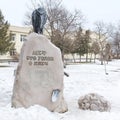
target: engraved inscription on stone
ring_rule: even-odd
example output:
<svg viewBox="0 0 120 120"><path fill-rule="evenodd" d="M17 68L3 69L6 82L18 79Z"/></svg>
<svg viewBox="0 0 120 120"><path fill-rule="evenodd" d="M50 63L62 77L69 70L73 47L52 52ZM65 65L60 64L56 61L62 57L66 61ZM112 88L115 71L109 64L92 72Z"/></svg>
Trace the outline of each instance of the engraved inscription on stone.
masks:
<svg viewBox="0 0 120 120"><path fill-rule="evenodd" d="M30 65L38 66L42 66L46 65L47 66L48 65L50 61L54 61L54 57L52 56L48 56L46 51L42 50L36 50L38 51L34 51L33 50L32 55L28 56L26 56L26 60L27 60L29 65L32 66Z"/></svg>

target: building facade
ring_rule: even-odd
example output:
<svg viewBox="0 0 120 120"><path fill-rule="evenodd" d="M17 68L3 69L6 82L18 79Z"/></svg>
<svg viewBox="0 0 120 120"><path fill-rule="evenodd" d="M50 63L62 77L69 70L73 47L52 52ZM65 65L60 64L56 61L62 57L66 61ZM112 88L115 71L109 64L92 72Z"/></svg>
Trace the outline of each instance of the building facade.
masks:
<svg viewBox="0 0 120 120"><path fill-rule="evenodd" d="M25 40L25 37L31 32L31 28L29 27L22 27L14 26L10 26L9 29L9 33L11 34L11 38L12 40L15 44L15 51L16 53L20 53L21 48Z"/></svg>
<svg viewBox="0 0 120 120"><path fill-rule="evenodd" d="M25 38L32 30L32 28L30 27L24 27L14 26L10 26L8 32L9 33L11 34L11 39L14 44L15 44L14 49L12 49L7 53L5 55L1 55L0 58L2 60L7 60L14 59L14 57L20 54L21 48L25 40Z"/></svg>

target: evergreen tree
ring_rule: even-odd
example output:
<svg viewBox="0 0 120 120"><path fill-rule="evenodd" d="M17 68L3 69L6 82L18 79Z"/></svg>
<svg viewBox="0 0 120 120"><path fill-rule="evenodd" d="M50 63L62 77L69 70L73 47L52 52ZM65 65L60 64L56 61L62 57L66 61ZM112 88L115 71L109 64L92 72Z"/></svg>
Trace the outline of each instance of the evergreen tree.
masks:
<svg viewBox="0 0 120 120"><path fill-rule="evenodd" d="M75 53L77 53L80 57L80 63L81 61L81 56L85 54L86 53L85 46L86 48L85 43L85 39L84 35L82 31L82 27L81 29L80 27L76 34L74 43L75 45Z"/></svg>
<svg viewBox="0 0 120 120"><path fill-rule="evenodd" d="M10 34L9 36L8 33L9 26L8 22L4 20L4 15L3 17L2 12L0 9L0 53L1 55L6 53L7 52L14 46L10 38Z"/></svg>
<svg viewBox="0 0 120 120"><path fill-rule="evenodd" d="M89 44L91 39L90 34L90 30L86 30L84 37L84 45L86 57L86 62L88 62L88 54L90 51L90 45Z"/></svg>

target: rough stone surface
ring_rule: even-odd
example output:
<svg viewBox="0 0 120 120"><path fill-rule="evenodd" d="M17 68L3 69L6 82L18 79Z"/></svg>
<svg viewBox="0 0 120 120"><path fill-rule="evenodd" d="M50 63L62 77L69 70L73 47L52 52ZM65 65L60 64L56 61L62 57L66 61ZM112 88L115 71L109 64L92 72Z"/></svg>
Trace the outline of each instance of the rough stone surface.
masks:
<svg viewBox="0 0 120 120"><path fill-rule="evenodd" d="M79 98L78 102L79 106L80 109L87 110L98 111L102 112L106 111L110 111L111 107L109 102L108 101L104 99L104 97L99 95L95 93L92 93L88 94Z"/></svg>
<svg viewBox="0 0 120 120"><path fill-rule="evenodd" d="M38 33L32 33L25 39L27 39L22 48L19 63L16 72L15 80L14 84L12 100L12 106L15 107L24 107L26 108L33 105L38 104L43 106L47 108L51 111L54 111L62 113L67 111L67 105L65 101L64 102L63 91L63 78L64 76L62 59L60 50L49 41L45 36L37 34ZM60 91L57 101L53 102L52 103L51 97L52 99L52 91L56 89L59 89Z"/></svg>

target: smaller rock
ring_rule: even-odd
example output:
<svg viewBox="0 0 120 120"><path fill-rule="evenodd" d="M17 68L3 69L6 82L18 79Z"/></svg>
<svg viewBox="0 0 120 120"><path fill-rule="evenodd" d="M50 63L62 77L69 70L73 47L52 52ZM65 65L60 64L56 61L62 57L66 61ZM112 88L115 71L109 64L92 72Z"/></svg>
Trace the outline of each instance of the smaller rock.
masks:
<svg viewBox="0 0 120 120"><path fill-rule="evenodd" d="M106 111L110 111L111 107L109 102L107 100L106 101L104 97L95 93L90 93L84 96L81 96L78 101L79 107L80 109L87 110L98 111L102 112Z"/></svg>
<svg viewBox="0 0 120 120"><path fill-rule="evenodd" d="M100 107L95 104L91 104L90 106L90 110L97 111L99 108Z"/></svg>

